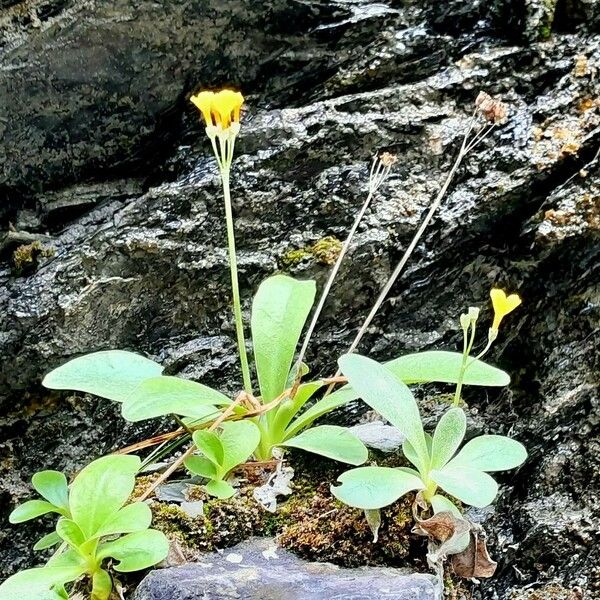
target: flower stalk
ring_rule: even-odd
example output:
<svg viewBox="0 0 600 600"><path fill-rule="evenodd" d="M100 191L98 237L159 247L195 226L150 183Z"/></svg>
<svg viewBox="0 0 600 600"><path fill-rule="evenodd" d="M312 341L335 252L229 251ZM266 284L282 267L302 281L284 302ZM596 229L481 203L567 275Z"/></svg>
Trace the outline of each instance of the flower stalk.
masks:
<svg viewBox="0 0 600 600"><path fill-rule="evenodd" d="M205 91L191 97L191 101L201 112L206 124L206 133L210 140L219 169L222 185L225 209L228 252L232 292L234 318L236 330L236 336L244 389L246 393L252 395L252 387L249 364L247 354L240 294L233 215L230 186L230 173L234 150L235 140L240 129L240 111L244 100L242 94L229 90L223 90L217 93Z"/></svg>

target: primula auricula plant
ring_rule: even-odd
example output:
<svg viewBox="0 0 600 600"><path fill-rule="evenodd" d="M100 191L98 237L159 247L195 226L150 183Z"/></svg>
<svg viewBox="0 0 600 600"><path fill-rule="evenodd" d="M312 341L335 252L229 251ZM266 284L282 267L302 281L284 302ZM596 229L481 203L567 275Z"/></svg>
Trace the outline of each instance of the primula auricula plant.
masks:
<svg viewBox="0 0 600 600"><path fill-rule="evenodd" d="M21 523L52 512L59 516L55 531L41 538L34 548L40 550L57 546L57 550L46 566L22 571L11 577L0 585L0 600L58 600L70 597L65 586L85 578L91 600L109 600L113 586L107 563L113 560L112 570L123 573L145 569L154 565L166 558L169 546L164 533L149 528L151 521L151 510L143 501L126 504L134 488L136 475L140 467L140 458L133 456L107 456L92 462L79 473L70 486L62 473L55 471L43 471L35 474L32 479L33 486L43 499L31 500L17 507L9 517L11 523Z"/></svg>
<svg viewBox="0 0 600 600"><path fill-rule="evenodd" d="M434 513L449 512L460 517L459 508L446 497L437 492L441 490L465 504L480 507L488 506L496 497L498 490L497 482L487 473L515 468L525 461L527 453L523 445L516 441L500 435L484 435L471 439L459 450L466 432L466 414L458 405L463 378L475 359L468 358L474 341L478 309L472 308L460 317L465 339L463 360L454 405L440 419L432 436L424 431L417 403L408 387L384 366L364 356L347 354L339 359L339 366L349 382L365 402L400 431L405 438L402 450L405 457L415 468L394 468L374 466L362 467L345 472L338 479L341 485L332 487L332 493L348 505L370 511L382 508L394 502L410 491L418 491L425 502L432 507ZM503 317L521 303L517 295L506 296L502 290L494 289L491 294L495 315L486 346L479 356L486 352L498 335L498 328Z"/></svg>

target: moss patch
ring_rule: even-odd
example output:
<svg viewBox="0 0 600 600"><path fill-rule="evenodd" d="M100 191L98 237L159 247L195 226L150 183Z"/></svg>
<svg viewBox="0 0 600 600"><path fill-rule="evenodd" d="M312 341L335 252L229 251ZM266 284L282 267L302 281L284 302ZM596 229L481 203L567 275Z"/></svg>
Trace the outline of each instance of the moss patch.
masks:
<svg viewBox="0 0 600 600"><path fill-rule="evenodd" d="M31 243L18 246L14 251L12 256L13 262L13 273L20 276L29 274L33 272L37 269L40 258L53 256L55 252L53 248L43 246L41 242L37 240Z"/></svg>
<svg viewBox="0 0 600 600"><path fill-rule="evenodd" d="M333 236L327 236L311 245L298 249L291 250L282 256L281 261L282 266L286 268L294 267L305 261L313 260L320 264L331 265L335 263L342 249L342 244L338 239Z"/></svg>

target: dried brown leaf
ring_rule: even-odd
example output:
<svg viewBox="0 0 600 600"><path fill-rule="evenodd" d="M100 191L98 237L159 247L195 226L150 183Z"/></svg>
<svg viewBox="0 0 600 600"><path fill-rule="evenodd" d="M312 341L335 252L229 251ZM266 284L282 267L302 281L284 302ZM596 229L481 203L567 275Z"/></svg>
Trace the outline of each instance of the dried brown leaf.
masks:
<svg viewBox="0 0 600 600"><path fill-rule="evenodd" d="M488 553L485 539L480 531L472 531L469 546L461 553L453 555L451 563L454 571L458 576L468 578L488 578L493 576L496 570L497 563L491 559Z"/></svg>

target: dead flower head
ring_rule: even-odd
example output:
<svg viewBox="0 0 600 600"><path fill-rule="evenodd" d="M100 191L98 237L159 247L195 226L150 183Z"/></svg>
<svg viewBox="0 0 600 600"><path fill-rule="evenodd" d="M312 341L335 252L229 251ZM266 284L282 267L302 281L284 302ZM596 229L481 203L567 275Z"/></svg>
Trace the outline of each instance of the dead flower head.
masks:
<svg viewBox="0 0 600 600"><path fill-rule="evenodd" d="M493 98L485 92L481 91L478 95L475 101L475 106L479 114L480 114L488 121L495 124L501 124L506 122L508 112L507 107L501 100Z"/></svg>
<svg viewBox="0 0 600 600"><path fill-rule="evenodd" d="M391 167L397 162L398 158L397 156L389 152L383 152L380 157L380 160L384 167Z"/></svg>

